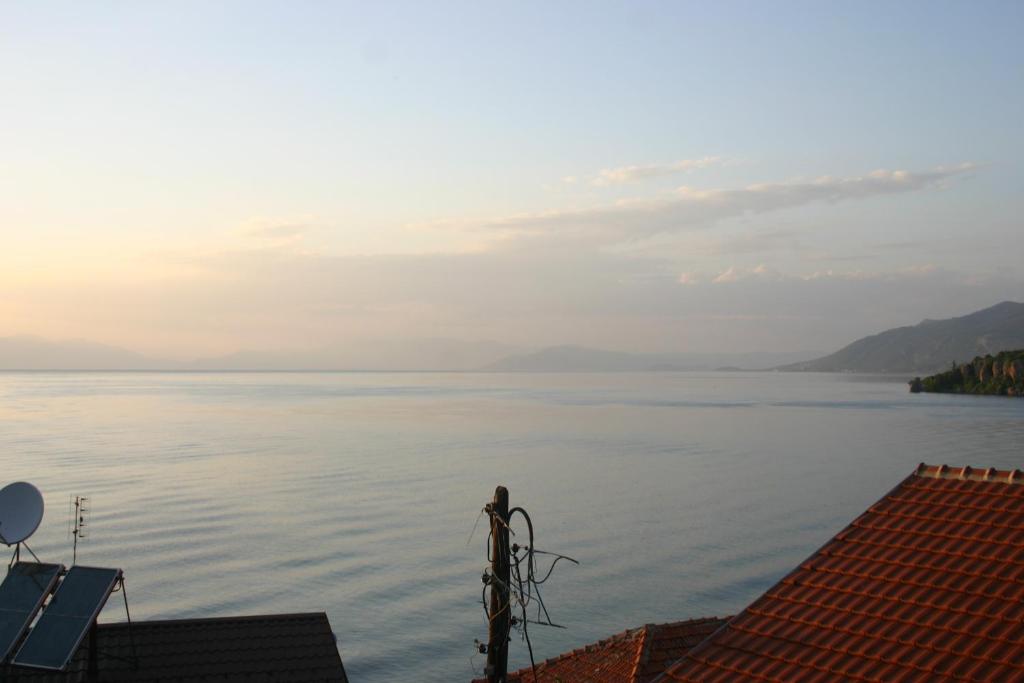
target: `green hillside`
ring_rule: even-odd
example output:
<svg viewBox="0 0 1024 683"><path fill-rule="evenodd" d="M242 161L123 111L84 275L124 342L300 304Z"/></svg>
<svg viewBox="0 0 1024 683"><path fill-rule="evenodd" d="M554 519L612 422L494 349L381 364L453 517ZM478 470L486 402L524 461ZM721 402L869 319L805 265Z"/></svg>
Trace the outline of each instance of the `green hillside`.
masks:
<svg viewBox="0 0 1024 683"><path fill-rule="evenodd" d="M959 366L954 363L950 370L923 378L916 378L910 383L912 392L960 393L985 395L1024 396L1024 350L1001 352L995 355L978 356L968 363Z"/></svg>

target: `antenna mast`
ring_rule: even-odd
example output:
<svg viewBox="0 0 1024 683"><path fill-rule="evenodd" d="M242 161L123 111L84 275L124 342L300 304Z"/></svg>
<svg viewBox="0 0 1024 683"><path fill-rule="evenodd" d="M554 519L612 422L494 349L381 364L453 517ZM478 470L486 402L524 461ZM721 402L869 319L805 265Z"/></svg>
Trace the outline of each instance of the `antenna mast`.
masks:
<svg viewBox="0 0 1024 683"><path fill-rule="evenodd" d="M75 495L73 501L74 515L73 528L71 532L73 536L73 560L72 565L76 564L77 558L77 544L79 540L87 537L87 522L86 515L90 512L89 498Z"/></svg>

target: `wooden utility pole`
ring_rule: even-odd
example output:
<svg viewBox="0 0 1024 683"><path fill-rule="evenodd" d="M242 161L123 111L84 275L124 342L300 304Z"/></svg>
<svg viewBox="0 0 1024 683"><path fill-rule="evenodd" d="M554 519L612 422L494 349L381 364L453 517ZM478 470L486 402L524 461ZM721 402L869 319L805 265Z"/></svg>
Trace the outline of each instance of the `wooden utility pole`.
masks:
<svg viewBox="0 0 1024 683"><path fill-rule="evenodd" d="M510 630L510 571L509 520L509 498L508 489L498 485L489 511L492 542L491 555L491 576L489 608L490 619L488 637L486 674L488 683L507 683L508 649Z"/></svg>

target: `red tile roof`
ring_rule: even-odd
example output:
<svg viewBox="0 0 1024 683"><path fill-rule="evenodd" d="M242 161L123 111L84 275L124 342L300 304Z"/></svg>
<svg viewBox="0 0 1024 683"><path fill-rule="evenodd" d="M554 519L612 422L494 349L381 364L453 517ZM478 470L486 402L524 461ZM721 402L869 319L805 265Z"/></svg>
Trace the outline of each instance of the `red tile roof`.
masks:
<svg viewBox="0 0 1024 683"><path fill-rule="evenodd" d="M707 618L662 624L651 624L628 630L611 637L537 664L537 679L529 667L510 673L508 677L509 683L564 683L575 682L602 683L646 683L662 672L669 663L675 661L725 623L726 619Z"/></svg>
<svg viewBox="0 0 1024 683"><path fill-rule="evenodd" d="M631 680L637 683L646 683L664 671L668 665L682 657L691 649L704 640L729 620L725 618L707 618L657 625L647 625L644 629L646 633L644 647Z"/></svg>
<svg viewBox="0 0 1024 683"><path fill-rule="evenodd" d="M144 683L254 681L302 682L308 681L345 683L347 679L327 616L321 613L134 622L130 634L127 623L99 624L97 628L98 677L100 681ZM7 683L84 683L88 681L88 637L64 672L55 672L16 666L0 666L0 679ZM137 668L133 668L131 639L134 639Z"/></svg>
<svg viewBox="0 0 1024 683"><path fill-rule="evenodd" d="M726 625L671 666L659 681L987 681L1024 680L1024 485L1024 473L923 465Z"/></svg>

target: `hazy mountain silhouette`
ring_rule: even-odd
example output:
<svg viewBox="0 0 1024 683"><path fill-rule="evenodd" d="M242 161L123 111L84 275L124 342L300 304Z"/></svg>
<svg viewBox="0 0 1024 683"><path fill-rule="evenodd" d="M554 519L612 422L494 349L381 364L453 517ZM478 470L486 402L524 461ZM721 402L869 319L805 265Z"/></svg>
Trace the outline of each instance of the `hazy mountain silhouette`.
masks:
<svg viewBox="0 0 1024 683"><path fill-rule="evenodd" d="M499 342L431 339L381 341L340 344L313 350L244 351L185 362L154 358L118 347L79 340L55 341L25 335L0 338L0 370L187 370L273 371L296 370L414 371L418 370L542 372L575 372L705 370L728 366L749 369L762 369L815 356L815 352L773 353L692 353L638 354L570 346L553 347L532 351Z"/></svg>
<svg viewBox="0 0 1024 683"><path fill-rule="evenodd" d="M1024 304L1008 301L964 316L942 320L925 320L916 325L896 328L858 340L830 355L810 361L791 364L778 369L787 371L929 373L948 368L952 362L966 362L977 356L1009 350L1024 348Z"/></svg>
<svg viewBox="0 0 1024 683"><path fill-rule="evenodd" d="M351 344L340 344L309 351L242 351L218 357L200 359L189 364L191 368L203 370L354 370L359 371L470 370L522 349L516 346L490 341L463 341L447 339L415 339L409 340L362 342Z"/></svg>
<svg viewBox="0 0 1024 683"><path fill-rule="evenodd" d="M596 349L578 346L556 346L529 353L510 356L480 368L485 371L504 372L630 372L708 370L727 366L731 368L762 369L770 368L786 362L813 357L816 352L790 352L710 353L631 353Z"/></svg>
<svg viewBox="0 0 1024 683"><path fill-rule="evenodd" d="M468 342L444 339L429 339L363 342L337 345L312 350L242 351L226 355L183 362L152 358L123 348L80 340L66 341L53 341L33 336L22 335L0 338L0 370L233 370L359 370L363 371L444 370L471 370L523 349L513 345L487 341Z"/></svg>
<svg viewBox="0 0 1024 683"><path fill-rule="evenodd" d="M13 370L55 370L59 369L98 370L178 369L179 365L171 361L154 359L122 348L80 340L52 341L29 335L20 335L0 338L0 369Z"/></svg>

